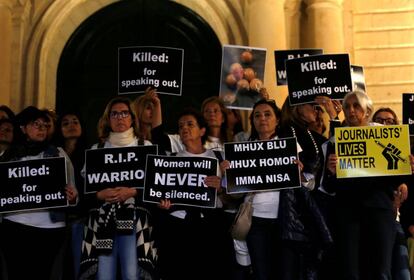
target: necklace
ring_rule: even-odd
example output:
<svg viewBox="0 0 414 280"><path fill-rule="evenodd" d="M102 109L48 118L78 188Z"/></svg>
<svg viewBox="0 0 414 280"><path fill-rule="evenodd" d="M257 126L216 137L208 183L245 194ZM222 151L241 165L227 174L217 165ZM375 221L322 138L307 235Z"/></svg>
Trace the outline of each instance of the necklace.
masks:
<svg viewBox="0 0 414 280"><path fill-rule="evenodd" d="M307 132L311 139L313 143L316 153L316 155L319 155L319 149L313 136L310 130L308 129L307 128Z"/></svg>
<svg viewBox="0 0 414 280"><path fill-rule="evenodd" d="M319 149L313 136L310 130L308 129L306 129L307 132L310 137L315 149L316 154L318 157L319 153ZM292 129L293 136L297 138L295 129L292 125L291 127L291 131Z"/></svg>

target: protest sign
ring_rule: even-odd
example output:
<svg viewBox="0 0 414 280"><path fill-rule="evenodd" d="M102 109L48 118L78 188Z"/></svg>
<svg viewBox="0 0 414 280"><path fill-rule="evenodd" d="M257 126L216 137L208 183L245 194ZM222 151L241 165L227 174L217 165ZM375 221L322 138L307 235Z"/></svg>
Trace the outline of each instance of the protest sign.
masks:
<svg viewBox="0 0 414 280"><path fill-rule="evenodd" d="M337 178L362 177L400 175L411 174L411 168L409 159L410 151L409 133L407 125L396 125L384 126L347 127L339 128L335 128L335 149L338 160L336 167Z"/></svg>
<svg viewBox="0 0 414 280"><path fill-rule="evenodd" d="M287 85L286 72L285 61L289 59L291 59L305 57L312 55L318 55L323 54L323 50L321 49L293 49L291 50L276 50L274 51L276 71L276 77L277 85Z"/></svg>
<svg viewBox="0 0 414 280"><path fill-rule="evenodd" d="M331 54L329 55L317 55L294 59L286 60L286 71L288 84L289 100L291 105L301 104L314 102L315 96L327 96L333 99L343 99L346 94L352 90L352 83L350 66L348 54Z"/></svg>
<svg viewBox="0 0 414 280"><path fill-rule="evenodd" d="M254 103L260 99L260 89L263 87L266 55L266 49L260 48L254 48L246 46L225 45L223 47L220 92L220 97L228 108L233 108L245 110L251 110Z"/></svg>
<svg viewBox="0 0 414 280"><path fill-rule="evenodd" d="M300 187L300 175L298 166L294 161L298 159L296 138L292 137L265 141L240 142L228 143L224 144L225 157L230 163L230 168L226 170L227 186L227 193L237 193L258 191L277 190L291 188Z"/></svg>
<svg viewBox="0 0 414 280"><path fill-rule="evenodd" d="M145 180L144 197L144 201L156 203L159 203L161 199L169 199L173 204L180 205L184 205L208 208L215 208L217 192L215 188L207 187L204 183L205 177L210 176L217 175L217 159L206 157L192 157L170 156L159 156L149 155L147 158L147 171Z"/></svg>
<svg viewBox="0 0 414 280"><path fill-rule="evenodd" d="M156 88L158 93L163 94L175 95L180 96L182 92L182 88L184 53L183 49L165 47L147 46L135 46L133 47L122 47L118 49L118 93L123 94L144 92L146 88L150 86Z"/></svg>
<svg viewBox="0 0 414 280"><path fill-rule="evenodd" d="M38 209L64 207L68 205L65 192L65 187L67 183L66 174L66 165L65 158L61 157L8 162L0 163L0 180L2 183L0 190L0 212L9 212L33 209Z"/></svg>
<svg viewBox="0 0 414 280"><path fill-rule="evenodd" d="M366 92L365 80L363 68L362 66L352 65L351 66L351 74L353 86L353 91L357 91Z"/></svg>
<svg viewBox="0 0 414 280"><path fill-rule="evenodd" d="M144 188L146 157L149 154L157 154L159 148L155 145L147 145L145 146L133 146L114 148L110 148L92 149L86 150L85 159L85 193L91 193L99 191L108 187L124 186L136 188Z"/></svg>
<svg viewBox="0 0 414 280"><path fill-rule="evenodd" d="M410 135L414 135L414 93L403 93L402 104L402 123L404 124L408 124L409 128Z"/></svg>

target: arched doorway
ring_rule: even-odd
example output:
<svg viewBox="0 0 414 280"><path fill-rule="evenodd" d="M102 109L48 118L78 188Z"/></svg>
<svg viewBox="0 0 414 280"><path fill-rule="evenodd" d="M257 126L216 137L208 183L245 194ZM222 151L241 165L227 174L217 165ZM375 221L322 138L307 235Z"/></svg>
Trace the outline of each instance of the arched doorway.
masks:
<svg viewBox="0 0 414 280"><path fill-rule="evenodd" d="M68 41L62 53L57 72L56 109L58 113L70 109L78 109L86 123L86 130L88 143L96 142L96 125L107 101L117 95L117 56L119 47L132 46L164 46L184 49L183 88L181 97L162 95L164 121L168 131L173 131L176 127L176 116L183 107L190 106L199 108L203 99L209 96L218 95L221 60L221 45L216 35L208 24L199 16L191 10L175 2L159 0L125 0L110 5L98 11L80 25ZM136 98L138 94L131 94L130 99Z"/></svg>

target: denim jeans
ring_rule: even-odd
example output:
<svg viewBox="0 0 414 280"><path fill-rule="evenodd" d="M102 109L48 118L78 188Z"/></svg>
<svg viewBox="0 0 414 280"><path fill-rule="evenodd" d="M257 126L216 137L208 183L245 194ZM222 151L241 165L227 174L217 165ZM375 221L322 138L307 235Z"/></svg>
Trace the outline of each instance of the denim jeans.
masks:
<svg viewBox="0 0 414 280"><path fill-rule="evenodd" d="M272 280L280 278L280 266L281 235L279 221L276 219L269 219L256 217L252 216L252 224L246 240L251 260L254 278L257 280Z"/></svg>
<svg viewBox="0 0 414 280"><path fill-rule="evenodd" d="M136 234L134 229L131 234L116 234L114 238L113 248L111 254L107 255L100 255L98 258L98 267L97 280L110 280L117 279L117 259L119 258L120 267L123 280L138 280L139 278L137 259L136 240Z"/></svg>
<svg viewBox="0 0 414 280"><path fill-rule="evenodd" d="M72 250L74 266L74 272L77 278L79 271L80 267L81 253L83 238L84 232L83 234L84 228L84 223L82 222L74 222L71 229L72 231Z"/></svg>

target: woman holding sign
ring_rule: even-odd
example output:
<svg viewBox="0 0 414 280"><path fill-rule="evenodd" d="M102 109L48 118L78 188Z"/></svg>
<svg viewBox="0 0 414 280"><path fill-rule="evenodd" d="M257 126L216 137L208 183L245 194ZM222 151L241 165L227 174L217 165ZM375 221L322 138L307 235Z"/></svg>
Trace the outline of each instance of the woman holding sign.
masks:
<svg viewBox="0 0 414 280"><path fill-rule="evenodd" d="M221 261L222 248L219 244L222 237L216 234L217 221L213 221L215 209L202 208L186 206L173 206L168 198L160 202L159 207L163 209L170 210L168 214L162 216L162 234L160 250L160 262L161 278L166 280L185 279L220 279L223 274L223 269L228 269ZM186 149L177 154L177 156L190 157L207 157L216 158L213 151L205 148L204 143L206 139L206 123L203 117L196 111L192 109L186 109L179 115L178 128L180 137ZM219 176L207 176L204 180L204 187L208 186L216 189L220 191L221 187L221 180ZM217 167L216 174L220 173Z"/></svg>
<svg viewBox="0 0 414 280"><path fill-rule="evenodd" d="M281 275L281 257L280 253L281 243L281 226L278 218L280 195L280 191L266 191L264 192L256 192L253 198L252 204L253 208L252 219L250 230L246 238L248 249L250 256L254 279L258 280L279 279ZM274 100L261 99L254 104L252 112L250 116L251 134L249 141L278 139L279 135L279 124L281 116L281 111L277 106ZM221 165L222 168L226 169L230 167L230 162L226 160ZM246 199L251 198L249 194Z"/></svg>
<svg viewBox="0 0 414 280"><path fill-rule="evenodd" d="M1 245L5 260L9 280L26 279L54 279L60 277L52 274L54 264L65 239L65 212L55 209L37 209L16 212L6 213L3 217ZM64 157L66 162L66 177L67 184L65 188L66 198L70 204L76 204L78 195L77 191L74 185L74 175L71 161L64 151L49 144L47 140L47 115L36 107L28 106L16 116L17 123L20 127L21 134L16 143L11 149L9 156L9 161L25 161L58 157ZM28 182L22 186L22 193L13 200L20 198L20 203L27 203L23 197L30 201L32 197L42 198L42 194L36 191L38 185L30 184L30 178L17 171L16 176L24 178ZM37 171L41 175L40 168L35 171L33 167L30 172L32 176ZM60 186L56 185L56 190L59 191ZM42 257L38 257L41 251ZM31 165L25 167L29 169Z"/></svg>
<svg viewBox="0 0 414 280"><path fill-rule="evenodd" d="M107 280L117 279L117 265L120 264L120 270L123 280L135 280L145 277L150 277L154 265L153 261L157 258L153 254L152 243L145 243L151 241L151 225L149 220L149 212L141 206L141 200L137 189L115 184L96 193L97 207L90 210L87 226L88 226L82 249L81 272L80 279L89 279L90 275L96 274L98 280ZM93 145L92 149L125 147L152 144L139 136L139 131L135 111L129 98L116 97L108 103L99 121L98 132L100 140L98 144ZM141 246L149 246L145 252ZM148 230L148 235L143 234ZM145 263L149 267L144 267Z"/></svg>
<svg viewBox="0 0 414 280"><path fill-rule="evenodd" d="M338 265L337 275L338 279L391 279L391 264L393 245L395 238L395 214L393 204L393 192L401 183L401 177L382 176L378 177L336 178L336 171L338 160L336 153L332 153L328 155L327 168L328 175L324 184L328 188L336 191L336 229L337 237L336 241ZM369 123L373 110L372 100L364 93L356 91L347 94L342 102L345 116L344 124L350 127L369 126L375 124Z"/></svg>

